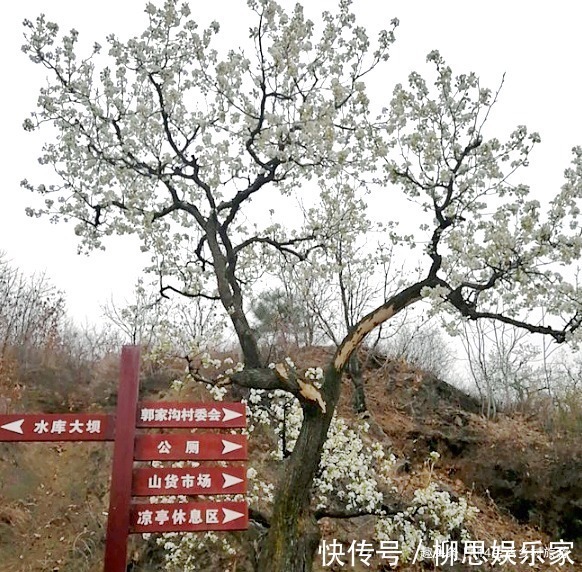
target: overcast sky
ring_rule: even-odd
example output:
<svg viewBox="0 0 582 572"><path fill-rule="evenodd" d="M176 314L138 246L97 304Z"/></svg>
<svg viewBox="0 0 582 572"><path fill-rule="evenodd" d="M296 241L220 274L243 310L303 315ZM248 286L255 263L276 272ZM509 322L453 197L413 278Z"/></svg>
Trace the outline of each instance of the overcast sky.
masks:
<svg viewBox="0 0 582 572"><path fill-rule="evenodd" d="M582 4L564 0L550 2L493 0L488 2L395 0L381 3L357 0L353 3L361 22L371 30L387 27L394 16L401 20L391 60L373 96L388 100L394 83L404 80L412 69L423 71L425 55L432 49L438 49L456 73L474 71L483 78L483 85L495 88L506 71L506 81L494 119L500 138L518 124L525 124L542 134L542 143L534 155L528 178L538 194L550 197L558 188L573 145L582 143L582 124L580 63L582 54ZM39 89L46 75L21 52L23 18L33 19L42 12L65 29L75 27L89 46L95 41L105 44L105 36L112 31L122 38L141 32L144 25L143 0L103 0L91 3L68 0L23 0L4 4L0 27L2 86L0 93L2 116L1 162L2 176L0 218L0 247L14 264L27 272L46 271L54 283L65 291L71 315L80 320L98 320L100 304L113 294L120 300L129 295L141 267L136 243L114 239L106 250L86 257L77 255L75 237L69 225L50 225L47 221L27 218L23 211L33 198L18 185L24 177L39 184L47 174L38 165L36 160L42 139L22 131L22 122L34 108ZM244 38L250 22L245 0L216 0L212 2L193 0L190 4L201 25L213 19L221 23L221 38L225 45L242 43L236 38ZM307 2L307 12L314 20L322 9L333 9L336 3L324 0Z"/></svg>

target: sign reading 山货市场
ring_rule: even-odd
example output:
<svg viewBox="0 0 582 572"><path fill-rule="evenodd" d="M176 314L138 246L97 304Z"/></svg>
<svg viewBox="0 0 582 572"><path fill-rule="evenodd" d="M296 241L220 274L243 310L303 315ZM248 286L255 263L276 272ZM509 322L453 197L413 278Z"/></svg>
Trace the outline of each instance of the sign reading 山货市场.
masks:
<svg viewBox="0 0 582 572"><path fill-rule="evenodd" d="M184 495L238 494L245 493L247 488L246 477L246 468L242 466L230 466L226 467L209 467L153 468L149 467L133 469L132 494L136 496L173 495L179 494Z"/></svg>

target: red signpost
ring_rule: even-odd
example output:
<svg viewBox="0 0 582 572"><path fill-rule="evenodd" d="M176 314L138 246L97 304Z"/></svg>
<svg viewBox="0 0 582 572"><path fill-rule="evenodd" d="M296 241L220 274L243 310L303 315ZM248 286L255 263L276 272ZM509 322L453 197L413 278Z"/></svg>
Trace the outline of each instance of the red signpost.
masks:
<svg viewBox="0 0 582 572"><path fill-rule="evenodd" d="M136 533L167 532L187 532L209 530L243 530L248 528L248 508L246 502L224 501L220 502L165 503L145 504L134 504L131 508L131 532Z"/></svg>
<svg viewBox="0 0 582 572"><path fill-rule="evenodd" d="M169 435L165 434L151 435L138 435L136 439L134 460L190 460L194 461L205 460L247 460L246 436L227 434L223 435L217 434L195 433L189 434Z"/></svg>
<svg viewBox="0 0 582 572"><path fill-rule="evenodd" d="M120 386L118 392L116 434L114 449L105 552L104 572L122 572L126 570L127 560L127 545L130 522L129 508L130 510L134 439L136 430L135 425L135 414L138 400L139 388L139 347L133 346L124 346L122 350L120 380Z"/></svg>
<svg viewBox="0 0 582 572"><path fill-rule="evenodd" d="M113 416L104 414L92 414L81 413L77 414L6 414L0 415L0 441L113 441L115 424Z"/></svg>
<svg viewBox="0 0 582 572"><path fill-rule="evenodd" d="M132 495L137 496L152 496L164 494L171 495L181 494L182 495L237 494L246 492L246 468L242 466L230 466L226 468L221 467L155 468L140 468L134 469L133 474Z"/></svg>
<svg viewBox="0 0 582 572"><path fill-rule="evenodd" d="M187 532L209 530L242 530L248 528L248 508L246 502L238 501L167 503L131 503L131 496L244 494L247 486L245 466L239 465L223 467L134 467L134 461L168 460L221 461L247 459L247 437L229 433L137 434L136 428L232 429L246 427L246 407L242 403L198 402L143 402L138 405L139 383L139 347L125 345L122 349L120 383L116 416L94 413L58 414L0 414L0 441L114 441L114 448L104 567L105 572L126 572L128 534L132 533L171 532Z"/></svg>
<svg viewBox="0 0 582 572"><path fill-rule="evenodd" d="M246 406L241 403L209 403L157 402L145 402L139 404L137 419L137 427L144 428L178 428L182 427L195 428L242 428L246 426Z"/></svg>

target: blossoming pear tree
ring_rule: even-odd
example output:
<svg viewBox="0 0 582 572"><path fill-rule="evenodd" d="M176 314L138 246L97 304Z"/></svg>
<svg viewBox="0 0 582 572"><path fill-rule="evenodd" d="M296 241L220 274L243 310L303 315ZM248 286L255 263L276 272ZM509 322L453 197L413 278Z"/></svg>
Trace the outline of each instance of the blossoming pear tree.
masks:
<svg viewBox="0 0 582 572"><path fill-rule="evenodd" d="M153 258L149 269L160 277L160 292L219 301L234 328L246 367L230 376L232 382L247 388L287 391L299 400L304 417L292 452L284 462L257 567L263 572L310 571L320 534L310 496L330 424L340 395L342 372L366 335L410 305L425 300L467 319L492 318L564 342L575 336L582 318L579 289L568 268L580 255L581 239L578 203L582 190L582 148L576 148L564 185L546 207L529 197L529 187L515 182L517 169L526 166L539 136L520 126L503 142L487 133L487 120L497 95L481 86L475 74L455 76L436 51L428 55L437 72L432 85L416 72L410 75L408 86L397 85L391 101L378 94L385 111L372 111L364 79L385 66L397 21L380 34L374 48L365 30L357 25L348 0L340 0L336 13L323 12L317 25L307 19L300 4L289 14L273 0L247 0L256 20L247 50L233 48L222 54L215 46L218 22L200 31L186 4L168 0L162 5L146 4L149 23L142 35L125 41L109 35L106 53L98 43L88 55L80 56L76 30L61 37L58 26L42 17L25 23L25 52L49 73L48 85L40 90L37 110L23 125L32 131L48 123L54 129L39 161L54 168L57 182L37 185L24 180L23 186L46 197L44 206L28 212L77 222L75 229L83 249L104 248L107 236L133 233ZM328 220L304 220L293 227L272 215L274 203L316 195L319 184L335 190L324 197L331 202L357 200L339 181L348 176L383 190L389 203L398 192L418 207L418 228L413 241L424 244L425 271L360 319L343 339L317 387L284 363L265 368L244 301L262 273L260 264L269 250L299 262L337 233L351 230ZM545 322L527 318L529 310L543 306ZM413 239L402 235L403 245Z"/></svg>

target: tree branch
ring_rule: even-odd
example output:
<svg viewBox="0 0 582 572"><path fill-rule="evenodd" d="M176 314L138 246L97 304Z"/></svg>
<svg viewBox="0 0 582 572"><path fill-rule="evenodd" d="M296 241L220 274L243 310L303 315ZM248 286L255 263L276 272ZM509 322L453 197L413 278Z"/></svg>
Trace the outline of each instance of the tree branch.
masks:
<svg viewBox="0 0 582 572"><path fill-rule="evenodd" d="M451 303L460 313L463 316L473 320L485 318L501 322L513 326L524 329L532 333L537 333L551 336L557 343L564 343L568 333L573 333L580 325L579 321L570 321L571 326L560 330L547 326L533 324L498 313L487 311L479 311L474 304L464 298L462 294L461 285L459 287L451 291L447 297L447 301ZM444 281L440 281L445 287L450 288Z"/></svg>
<svg viewBox="0 0 582 572"><path fill-rule="evenodd" d="M242 203L268 183L275 180L275 173L277 168L282 162L276 158L264 164L268 174L260 173L253 182L245 190L237 192L235 196L229 201L223 202L215 208L217 212L229 209L231 209L221 227L226 229L234 219Z"/></svg>
<svg viewBox="0 0 582 572"><path fill-rule="evenodd" d="M396 506L391 506L383 504L375 511L351 510L335 509L337 508L329 509L327 508L319 509L314 512L314 516L316 520L320 520L324 518L341 519L348 519L369 516L380 516L392 514L397 514L401 508Z"/></svg>
<svg viewBox="0 0 582 572"><path fill-rule="evenodd" d="M264 368L262 369L245 369L230 376L232 382L242 387L265 390L284 390L298 396L301 391L295 377L291 373L286 379L278 375L274 369Z"/></svg>
<svg viewBox="0 0 582 572"><path fill-rule="evenodd" d="M171 291L181 295L185 297L192 298L202 298L213 301L221 300L219 296L213 296L205 294L201 292L195 293L187 292L179 289L172 286L166 285L168 286L160 286L160 293L161 297L168 299L169 297L166 293L166 291Z"/></svg>
<svg viewBox="0 0 582 572"><path fill-rule="evenodd" d="M309 253L314 249L324 247L321 244L315 245L308 249L303 253L287 247L317 238L316 237L315 233L308 236L296 238L281 242L268 237L252 237L242 242L234 248L234 253L237 254L242 250L252 244L259 243L268 244L272 246L283 254L289 254L302 261L306 260Z"/></svg>
<svg viewBox="0 0 582 572"><path fill-rule="evenodd" d="M333 362L334 368L338 371L342 371L348 362L351 355L367 335L375 328L411 304L422 299L421 291L426 287L433 287L439 284L439 280L433 276L429 277L401 291L393 296L383 304L365 316L356 324L351 332L346 336L337 350Z"/></svg>

